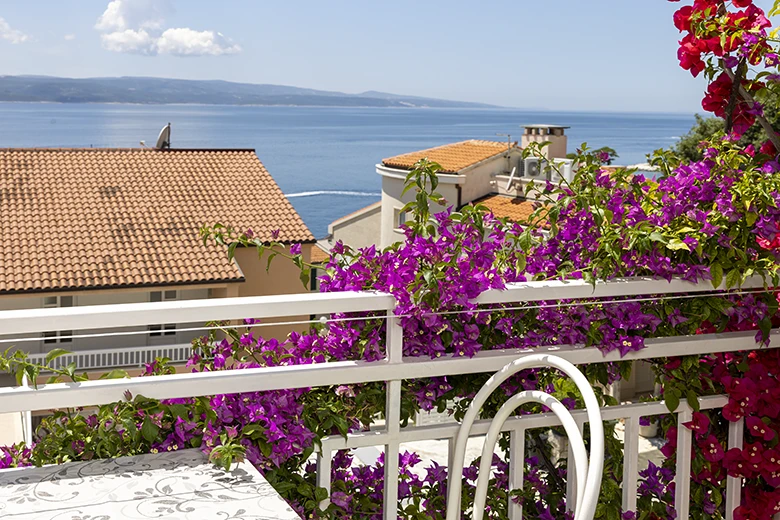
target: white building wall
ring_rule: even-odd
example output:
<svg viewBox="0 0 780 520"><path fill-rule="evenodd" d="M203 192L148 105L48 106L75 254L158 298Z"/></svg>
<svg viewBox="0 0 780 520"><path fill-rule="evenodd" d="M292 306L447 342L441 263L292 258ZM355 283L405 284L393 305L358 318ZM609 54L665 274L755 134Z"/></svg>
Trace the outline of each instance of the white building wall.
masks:
<svg viewBox="0 0 780 520"><path fill-rule="evenodd" d="M355 249L367 247L378 244L381 233L382 211L382 204L372 206L356 215L340 219L329 226L330 241L334 243L339 241Z"/></svg>
<svg viewBox="0 0 780 520"><path fill-rule="evenodd" d="M495 176L504 174L511 170L510 166L516 164L522 153L518 150L513 150L509 158L498 156L463 170L458 175L448 174L439 174L440 182L436 190L447 200L446 206L431 208L432 213L439 212L450 206L456 208L495 192ZM406 203L415 199L417 191L411 190L402 196L406 172L377 165L377 173L382 176L381 224L380 243L381 247L386 247L404 238L398 227L398 212Z"/></svg>
<svg viewBox="0 0 780 520"><path fill-rule="evenodd" d="M497 157L479 164L463 171L461 174L465 177L465 181L462 187L461 204L466 204L480 198L495 192L494 183L494 176L511 173L511 167L517 163L521 153L517 151L511 154L509 159L502 157Z"/></svg>
<svg viewBox="0 0 780 520"><path fill-rule="evenodd" d="M413 189L402 195L404 187L404 177L383 175L382 180L381 227L379 246L383 248L403 239L403 234L398 228L398 218L400 210L407 203L416 198L416 193ZM449 206L457 207L458 197L458 185L451 182L457 180L457 176L443 174L440 178L440 183L436 191L446 199L446 205L430 208L433 213L443 211Z"/></svg>

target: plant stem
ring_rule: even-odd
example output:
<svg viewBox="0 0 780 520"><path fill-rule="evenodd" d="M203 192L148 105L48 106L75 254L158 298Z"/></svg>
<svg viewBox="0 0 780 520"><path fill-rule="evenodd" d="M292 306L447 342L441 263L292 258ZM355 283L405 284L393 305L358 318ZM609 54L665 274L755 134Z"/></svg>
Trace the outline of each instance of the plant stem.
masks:
<svg viewBox="0 0 780 520"><path fill-rule="evenodd" d="M757 115L756 117L757 121L762 127L770 140L774 146L776 150L780 151L780 138L770 122L762 115ZM739 93L743 100L749 103L755 103L755 101L751 95L747 92L741 84L737 87ZM723 66L724 70L731 80L735 82L735 73L730 68Z"/></svg>

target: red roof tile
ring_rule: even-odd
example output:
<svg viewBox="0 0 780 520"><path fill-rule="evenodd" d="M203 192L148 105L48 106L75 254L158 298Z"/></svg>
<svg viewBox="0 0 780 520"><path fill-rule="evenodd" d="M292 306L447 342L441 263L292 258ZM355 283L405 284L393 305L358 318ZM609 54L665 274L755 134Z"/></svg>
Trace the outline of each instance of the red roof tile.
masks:
<svg viewBox="0 0 780 520"><path fill-rule="evenodd" d="M0 149L0 293L156 285L188 284L242 280L241 271L228 260L223 247L203 244L198 233L200 226L221 223L241 229L251 228L257 236L271 240L271 231L280 230L279 240L287 242L310 242L315 239L252 150L66 149Z"/></svg>
<svg viewBox="0 0 780 520"><path fill-rule="evenodd" d="M456 173L468 167L507 151L507 142L502 142L479 140L469 140L400 155L382 160L384 165L390 167L410 170L422 157L439 164L442 168L441 173ZM517 146L514 142L512 146Z"/></svg>

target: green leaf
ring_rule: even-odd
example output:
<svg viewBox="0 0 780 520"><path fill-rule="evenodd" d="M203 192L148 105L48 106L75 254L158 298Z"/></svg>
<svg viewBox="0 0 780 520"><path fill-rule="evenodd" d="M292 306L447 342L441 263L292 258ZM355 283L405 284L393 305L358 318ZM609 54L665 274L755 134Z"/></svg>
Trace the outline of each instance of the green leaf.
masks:
<svg viewBox="0 0 780 520"><path fill-rule="evenodd" d="M668 410L673 413L679 406L679 402L680 400L676 393L668 389L664 396L664 400Z"/></svg>
<svg viewBox="0 0 780 520"><path fill-rule="evenodd" d="M729 289L735 287L739 285L742 279L742 275L738 268L736 268L729 271L726 276L726 288Z"/></svg>
<svg viewBox="0 0 780 520"><path fill-rule="evenodd" d="M173 404L169 405L169 409L172 415L179 417L183 419L189 419L189 411L188 407L182 404Z"/></svg>
<svg viewBox="0 0 780 520"><path fill-rule="evenodd" d="M75 372L77 368L76 362L72 362L66 366L63 370L69 377L74 378L75 376Z"/></svg>
<svg viewBox="0 0 780 520"><path fill-rule="evenodd" d="M326 489L324 488L316 488L314 492L314 497L317 502L320 502L324 500L328 497L328 493Z"/></svg>
<svg viewBox="0 0 780 520"><path fill-rule="evenodd" d="M260 432L264 431L264 427L262 425L255 423L248 425L242 429L242 434L246 436L251 436L253 433Z"/></svg>
<svg viewBox="0 0 780 520"><path fill-rule="evenodd" d="M68 351L61 348L56 348L47 353L45 360L46 364L48 364L55 359L64 355L72 353Z"/></svg>
<svg viewBox="0 0 780 520"><path fill-rule="evenodd" d="M228 250L228 259L232 261L235 255L235 251L239 244L239 242L235 241L229 245Z"/></svg>
<svg viewBox="0 0 780 520"><path fill-rule="evenodd" d="M263 441L264 440L258 440L258 446L261 452L265 457L269 457L271 455L272 451L272 447L268 443Z"/></svg>
<svg viewBox="0 0 780 520"><path fill-rule="evenodd" d="M759 328L762 333L762 339L768 339L770 336L772 325L771 318L768 316L758 321Z"/></svg>
<svg viewBox="0 0 780 520"><path fill-rule="evenodd" d="M308 269L304 269L306 270L302 270L299 277L304 287L309 288L310 276L310 270Z"/></svg>
<svg viewBox="0 0 780 520"><path fill-rule="evenodd" d="M711 283L713 287L717 289L722 284L723 280L723 268L720 263L714 262L710 267L710 273L712 277Z"/></svg>
<svg viewBox="0 0 780 520"><path fill-rule="evenodd" d="M684 242L678 238L672 238L666 245L667 248L671 250L681 250L690 251L689 246Z"/></svg>
<svg viewBox="0 0 780 520"><path fill-rule="evenodd" d="M107 373L102 374L99 379L113 379L130 378L129 374L125 370L121 369L115 369Z"/></svg>
<svg viewBox="0 0 780 520"><path fill-rule="evenodd" d="M688 390L686 393L686 398L689 406L696 412L700 411L700 407L696 393L692 390Z"/></svg>
<svg viewBox="0 0 780 520"><path fill-rule="evenodd" d="M650 240L656 242L664 243L665 244L667 243L667 239L661 233L656 231L657 232L652 232L649 236Z"/></svg>
<svg viewBox="0 0 780 520"><path fill-rule="evenodd" d="M148 442L154 442L157 438L159 431L159 427L153 423L148 416L144 418L141 430L141 433L144 439Z"/></svg>
<svg viewBox="0 0 780 520"><path fill-rule="evenodd" d="M267 259L266 271L267 273L270 269L271 263L273 260L278 254L279 253L275 252L269 255Z"/></svg>

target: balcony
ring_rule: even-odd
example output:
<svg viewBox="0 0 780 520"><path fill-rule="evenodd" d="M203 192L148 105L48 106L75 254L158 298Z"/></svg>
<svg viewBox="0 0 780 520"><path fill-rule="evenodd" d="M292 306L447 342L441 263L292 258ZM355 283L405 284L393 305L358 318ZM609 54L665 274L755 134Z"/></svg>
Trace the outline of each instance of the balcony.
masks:
<svg viewBox="0 0 780 520"><path fill-rule="evenodd" d="M327 316L351 313L382 315L387 320L383 359L376 361L345 361L139 377L41 385L0 388L0 414L91 407L124 401L129 396L142 396L156 400L325 387L385 381L386 399L384 418L371 429L324 437L316 453L316 484L330 494L335 455L341 450L378 446L384 454L383 518L399 518L399 457L403 445L419 441L443 441L451 447L460 427L456 422L401 426L402 382L416 379L468 374L493 373L519 357L535 353L551 353L577 365L753 350L759 348L753 331L706 334L648 339L643 349L622 355L616 351L604 354L596 348L571 345L525 349L481 351L472 357L446 355L434 359L404 356L404 335L393 296L369 291L313 294L12 311L0 312L0 328L5 338L39 337L46 330L74 330L143 326L156 323L201 323L256 318L260 320L298 316ZM691 298L714 291L711 285L674 280L670 282L647 279L623 279L592 285L579 281L550 281L511 284L505 291L487 290L475 301L483 308L531 308L563 300L592 301L615 298L635 300L663 297ZM623 511L636 511L639 464L639 440L640 418L668 414L665 402L656 401L605 406L601 411L604 421L621 421L625 426L624 453L607 455L623 457L621 492ZM689 518L693 432L682 425L692 419L693 408L683 398L674 412L678 425L674 507L678 518ZM523 487L526 431L550 427L561 424L552 413L513 416L503 426L510 439L508 478L511 490ZM730 520L740 501L742 479L728 477L725 495L725 516ZM728 448L743 445L744 419L729 425ZM723 395L711 395L698 399L702 411L722 408L729 399ZM31 480L42 479L40 470L32 468L0 471L0 482L8 471ZM510 500L508 506L509 519L523 519L522 505ZM471 434L480 437L488 431L489 420L476 421ZM741 289L763 291L764 281L754 276ZM567 504L573 505L576 488L573 478L566 483ZM582 409L572 412L581 429L588 420ZM574 455L570 444L566 455L571 462ZM326 496L320 505L329 504Z"/></svg>

